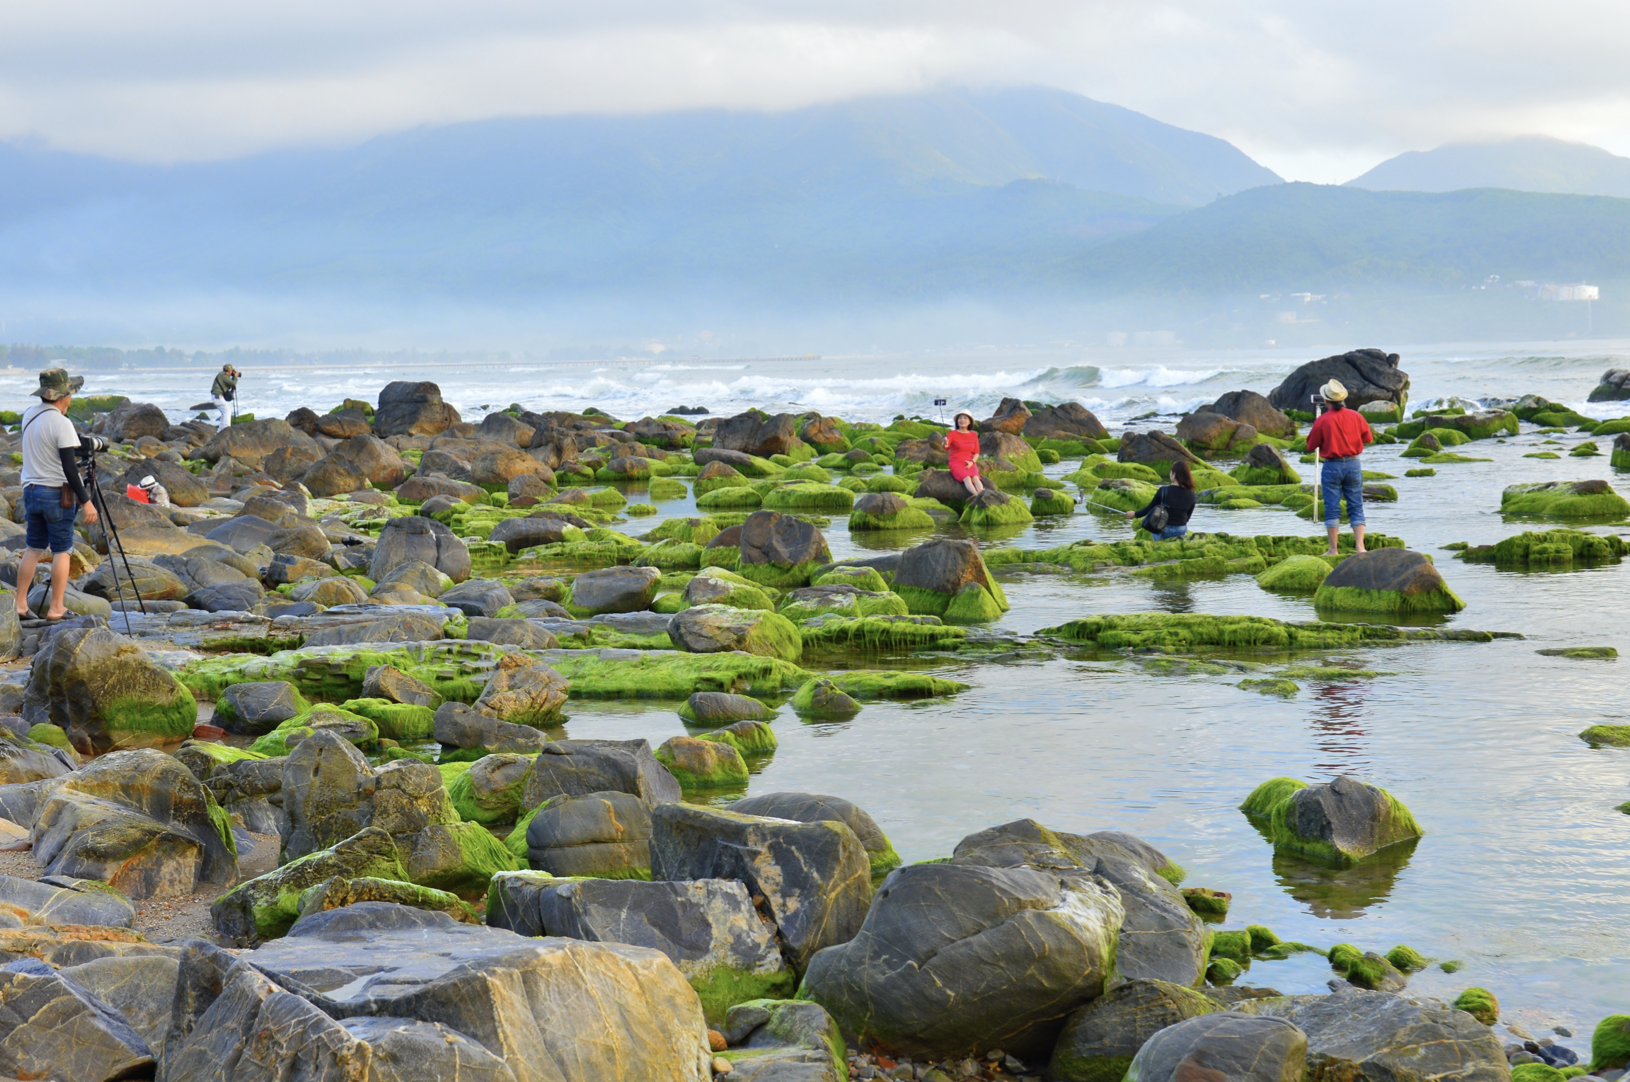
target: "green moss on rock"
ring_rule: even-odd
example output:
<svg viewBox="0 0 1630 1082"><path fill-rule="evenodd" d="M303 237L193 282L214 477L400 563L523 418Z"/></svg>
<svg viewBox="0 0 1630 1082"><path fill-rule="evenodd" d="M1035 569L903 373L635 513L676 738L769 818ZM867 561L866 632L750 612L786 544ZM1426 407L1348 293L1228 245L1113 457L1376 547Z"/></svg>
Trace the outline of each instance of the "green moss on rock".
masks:
<svg viewBox="0 0 1630 1082"><path fill-rule="evenodd" d="M378 698L350 699L339 705L341 709L373 721L381 738L388 738L404 744L418 744L430 741L434 733L434 711L425 706L395 702Z"/></svg>
<svg viewBox="0 0 1630 1082"><path fill-rule="evenodd" d="M1593 747L1630 747L1630 725L1597 724L1589 727L1579 734L1580 738Z"/></svg>
<svg viewBox="0 0 1630 1082"><path fill-rule="evenodd" d="M1307 787L1307 783L1294 778L1278 777L1263 783L1253 790L1239 807L1240 811L1253 820L1264 823L1270 820L1276 808L1283 804L1293 793Z"/></svg>
<svg viewBox="0 0 1630 1082"><path fill-rule="evenodd" d="M1293 555L1275 564L1256 576L1256 581L1263 589L1277 592L1315 593L1331 571L1329 563L1315 555Z"/></svg>
<svg viewBox="0 0 1630 1082"><path fill-rule="evenodd" d="M1293 697L1299 693L1300 687L1293 680L1278 678L1249 678L1241 681L1237 686L1242 689L1256 692L1261 694L1274 695L1287 698Z"/></svg>
<svg viewBox="0 0 1630 1082"><path fill-rule="evenodd" d="M1393 947L1386 955L1388 962L1400 971L1406 973L1413 973L1426 969L1430 963L1428 959L1412 948L1401 944Z"/></svg>
<svg viewBox="0 0 1630 1082"><path fill-rule="evenodd" d="M1497 998L1485 988L1473 987L1462 991L1453 1002L1452 1006L1470 1014L1484 1025L1493 1026L1498 1021L1499 1005Z"/></svg>
<svg viewBox="0 0 1630 1082"><path fill-rule="evenodd" d="M829 614L801 621L797 626L804 648L834 648L872 653L916 649L955 649L964 643L968 633L964 628L943 623L937 617L900 615L849 617Z"/></svg>
<svg viewBox="0 0 1630 1082"><path fill-rule="evenodd" d="M595 654L576 654L550 659L550 664L568 680L572 698L603 699L623 698L682 699L697 691L721 691L760 696L774 695L804 683L812 675L796 665L778 658L735 652L695 654L672 651L646 651L634 656L603 658Z"/></svg>
<svg viewBox="0 0 1630 1082"><path fill-rule="evenodd" d="M1592 1072L1600 1072L1605 1070L1630 1068L1630 1014L1616 1014L1604 1018L1595 1028L1592 1039L1592 1056L1590 1065Z"/></svg>
<svg viewBox="0 0 1630 1082"><path fill-rule="evenodd" d="M1509 486L1502 492L1501 513L1571 519L1621 519L1630 514L1630 504L1605 481L1594 479L1585 481L1528 483Z"/></svg>

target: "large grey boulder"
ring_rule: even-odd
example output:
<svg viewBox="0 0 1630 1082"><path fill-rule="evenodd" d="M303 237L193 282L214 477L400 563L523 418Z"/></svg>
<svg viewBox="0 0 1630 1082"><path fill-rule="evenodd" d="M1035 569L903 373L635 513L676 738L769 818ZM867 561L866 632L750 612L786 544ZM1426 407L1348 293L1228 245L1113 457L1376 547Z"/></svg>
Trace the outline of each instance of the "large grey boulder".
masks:
<svg viewBox="0 0 1630 1082"><path fill-rule="evenodd" d="M32 958L25 958L0 967L0 1072L15 1078L55 1079L64 1082L94 1082L139 1077L153 1069L154 1059L147 1044L118 1012L46 963Z"/></svg>
<svg viewBox="0 0 1630 1082"><path fill-rule="evenodd" d="M1161 462L1185 461L1191 464L1199 464L1202 460L1176 438L1158 430L1143 433L1129 432L1123 434L1117 456L1119 462L1128 463L1151 464Z"/></svg>
<svg viewBox="0 0 1630 1082"><path fill-rule="evenodd" d="M32 925L84 925L128 928L133 926L135 912L130 903L118 895L92 886L81 880L61 877L58 884L32 881L9 875L0 875L0 927L18 927Z"/></svg>
<svg viewBox="0 0 1630 1082"><path fill-rule="evenodd" d="M192 991L178 1006L166 1056L166 1082L225 1082L250 1076L273 1078L343 1078L359 1063L372 1064L367 1078L396 1082L711 1082L705 1024L697 996L671 961L657 950L567 939L524 939L507 930L458 923L446 915L385 903L367 902L302 917L289 935L236 958L194 964L191 970L218 973L218 993Z"/></svg>
<svg viewBox="0 0 1630 1082"><path fill-rule="evenodd" d="M456 583L465 581L470 575L471 566L468 548L445 524L420 516L415 515L390 519L382 528L374 550L368 577L379 583L399 566L421 560L447 575Z"/></svg>
<svg viewBox="0 0 1630 1082"><path fill-rule="evenodd" d="M913 865L895 871L885 880L858 934L849 942L820 951L809 964L801 994L825 1006L846 1033L863 1042L875 1040L910 1056L957 1057L999 1048L1023 1059L1046 1056L1068 1014L1102 994L1114 971L1117 932L1124 914L1114 890L1088 873L942 865Z"/></svg>
<svg viewBox="0 0 1630 1082"><path fill-rule="evenodd" d="M382 439L394 436L436 436L460 420L458 410L443 401L439 386L432 382L393 381L381 390L373 422L373 432Z"/></svg>
<svg viewBox="0 0 1630 1082"><path fill-rule="evenodd" d="M442 638L443 630L441 620L422 612L402 612L387 614L371 620L340 624L309 632L303 641L306 646L350 645L360 643L415 642L434 641Z"/></svg>
<svg viewBox="0 0 1630 1082"><path fill-rule="evenodd" d="M373 818L373 798L377 783L374 770L367 760L347 739L321 728L295 746L283 763L281 792L288 830L281 841L284 862L325 848L354 835L370 824Z"/></svg>
<svg viewBox="0 0 1630 1082"><path fill-rule="evenodd" d="M668 623L667 634L677 649L693 653L739 652L796 661L802 656L802 641L795 626L786 618L776 613L721 604L705 604L688 607L673 615Z"/></svg>
<svg viewBox="0 0 1630 1082"><path fill-rule="evenodd" d="M1309 1039L1293 1025L1282 1020L1229 1011L1201 1015L1162 1029L1141 1046L1125 1075L1127 1082L1195 1082L1200 1079L1233 1082L1301 1082Z"/></svg>
<svg viewBox="0 0 1630 1082"><path fill-rule="evenodd" d="M135 441L145 436L161 439L169 426L169 422L163 410L155 404L126 401L116 406L97 426L98 431L112 441Z"/></svg>
<svg viewBox="0 0 1630 1082"><path fill-rule="evenodd" d="M1241 1008L1257 1015L1282 1020L1306 1033L1306 1064L1311 1078L1348 1078L1359 1082L1391 1082L1403 1078L1434 1082L1505 1082L1510 1072L1499 1037L1469 1014L1431 1000L1417 1001L1390 993L1346 988L1331 995L1294 996L1257 1001Z"/></svg>
<svg viewBox="0 0 1630 1082"><path fill-rule="evenodd" d="M845 799L833 796L795 792L779 792L747 797L729 804L729 810L746 815L784 819L805 823L826 822L841 822L854 833L866 851L873 878L898 867L900 859L889 840L873 818L863 809Z"/></svg>
<svg viewBox="0 0 1630 1082"><path fill-rule="evenodd" d="M872 897L869 866L863 846L849 828L837 822L796 823L677 803L657 805L652 814L651 858L653 880L734 879L743 882L753 894L763 897L765 912L776 922L783 957L800 973L820 949L849 941L860 927Z"/></svg>
<svg viewBox="0 0 1630 1082"><path fill-rule="evenodd" d="M623 877L649 874L650 860L651 815L649 806L636 796L620 792L603 792L580 796L555 796L539 807L530 822L526 832L527 856L531 866L558 876L580 876Z"/></svg>
<svg viewBox="0 0 1630 1082"><path fill-rule="evenodd" d="M214 433L203 445L186 454L188 459L200 459L213 464L226 457L252 470L259 470L273 452L286 447L298 448L320 453L320 447L311 436L294 428L282 419L258 419L227 427Z"/></svg>
<svg viewBox="0 0 1630 1082"><path fill-rule="evenodd" d="M197 706L190 692L134 642L102 626L58 630L32 661L21 713L30 724L49 723L62 727L78 751L94 754L166 743L190 736L197 719Z"/></svg>
<svg viewBox="0 0 1630 1082"><path fill-rule="evenodd" d="M502 583L495 580L470 579L442 593L438 599L440 603L460 610L470 617L492 617L500 610L515 603L514 599Z"/></svg>
<svg viewBox="0 0 1630 1082"><path fill-rule="evenodd" d="M1218 1010L1217 1004L1195 990L1160 980L1136 979L1123 983L1069 1016L1053 1050L1046 1076L1058 1082L1096 1082L1123 1077L1137 1052L1157 1032L1182 1021Z"/></svg>
<svg viewBox="0 0 1630 1082"><path fill-rule="evenodd" d="M1085 439L1101 440L1108 438L1109 432L1095 415L1075 401L1051 406L1045 406L1032 412L1024 424L1022 435L1031 438L1074 440Z"/></svg>
<svg viewBox="0 0 1630 1082"><path fill-rule="evenodd" d="M762 510L751 513L742 525L739 538L740 556L739 566L744 569L758 566L769 567L784 571L804 569L798 578L807 582L808 571L832 558L822 531L809 522L773 511ZM743 571L745 576L756 581L767 581L749 571Z"/></svg>
<svg viewBox="0 0 1630 1082"><path fill-rule="evenodd" d="M1277 438L1293 438L1296 432L1295 422L1273 405L1265 396L1250 390L1240 390L1226 393L1210 406L1202 407L1202 411L1220 415L1250 426L1260 433ZM1293 406L1295 408L1307 411L1306 406Z"/></svg>
<svg viewBox="0 0 1630 1082"><path fill-rule="evenodd" d="M1290 374L1268 396L1269 403L1276 409L1311 411L1311 400L1330 379L1338 380L1348 391L1347 405L1352 408L1379 401L1402 405L1410 383L1408 375L1399 368L1399 355L1372 348L1355 350L1305 363Z"/></svg>
<svg viewBox="0 0 1630 1082"><path fill-rule="evenodd" d="M236 846L221 810L210 793L179 760L160 751L145 749L103 755L69 776L41 803L31 833L34 855L50 874L107 882L132 898L187 895L204 886L224 885L238 872Z"/></svg>
<svg viewBox="0 0 1630 1082"><path fill-rule="evenodd" d="M761 458L768 458L774 454L787 454L800 444L797 436L798 418L791 414L779 414L768 418L753 410L720 421L713 434L713 447L720 450L731 450Z"/></svg>
<svg viewBox="0 0 1630 1082"><path fill-rule="evenodd" d="M569 524L564 518L542 514L521 518L506 519L496 525L489 536L490 541L504 544L512 554L532 546L557 543L565 540L565 530ZM521 475L517 481L533 475Z"/></svg>
<svg viewBox="0 0 1630 1082"><path fill-rule="evenodd" d="M559 641L552 632L524 618L497 618L471 617L468 621L465 637L471 640L491 642L502 645L513 645L525 650L545 650L559 648Z"/></svg>
<svg viewBox="0 0 1630 1082"><path fill-rule="evenodd" d="M699 725L724 725L743 720L772 720L778 716L777 712L760 701L746 696L723 692L694 692L687 701L686 709L681 711L685 719Z"/></svg>
<svg viewBox="0 0 1630 1082"><path fill-rule="evenodd" d="M572 610L590 614L635 612L650 609L662 572L656 567L617 566L583 573L573 580L569 605Z"/></svg>
<svg viewBox="0 0 1630 1082"><path fill-rule="evenodd" d="M681 800L681 786L656 759L647 740L637 739L628 741L592 740L570 740L550 741L543 746L535 763L522 800L523 808L533 808L558 795L580 796L604 792L622 792L638 796L651 806Z"/></svg>
<svg viewBox="0 0 1630 1082"><path fill-rule="evenodd" d="M1028 818L988 829L963 838L953 853L952 864L988 867L1022 867L1091 873L1114 885L1124 910L1124 919L1118 930L1117 972L1126 979L1158 979L1194 988L1203 981L1207 960L1204 925L1172 884L1160 874L1174 865L1154 848L1128 835L1108 831L1085 836L1052 831Z"/></svg>
<svg viewBox="0 0 1630 1082"><path fill-rule="evenodd" d="M445 759L447 749L479 750L482 755L489 753L538 752L548 739L535 727L510 723L472 709L462 703L444 703L436 709L434 720L434 737L443 746ZM452 756L453 759L480 757L476 756Z"/></svg>
<svg viewBox="0 0 1630 1082"><path fill-rule="evenodd" d="M143 1039L156 1059L162 1059L172 1013L179 968L178 958L169 953L155 953L100 957L62 967L61 976L113 1009Z"/></svg>
<svg viewBox="0 0 1630 1082"><path fill-rule="evenodd" d="M249 944L285 934L299 916L299 897L303 891L337 877L345 879L368 878L408 880L394 836L381 827L370 827L329 848L286 863L267 873L241 883L211 903L211 920L218 936L228 944Z"/></svg>
<svg viewBox="0 0 1630 1082"><path fill-rule="evenodd" d="M1441 573L1424 554L1400 548L1386 548L1351 555L1336 566L1325 579L1314 598L1316 607L1390 611L1456 611L1464 606L1449 589ZM1336 594L1341 589L1364 591L1358 601Z"/></svg>

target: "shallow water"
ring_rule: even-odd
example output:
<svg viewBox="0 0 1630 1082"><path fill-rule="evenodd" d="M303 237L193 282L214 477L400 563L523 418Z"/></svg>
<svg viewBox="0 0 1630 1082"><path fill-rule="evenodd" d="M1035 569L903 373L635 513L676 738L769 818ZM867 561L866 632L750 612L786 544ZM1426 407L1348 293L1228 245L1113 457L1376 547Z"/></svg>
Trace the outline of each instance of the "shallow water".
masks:
<svg viewBox="0 0 1630 1082"><path fill-rule="evenodd" d="M1484 440L1456 450L1494 462L1437 466L1436 478L1406 479L1401 443L1366 454L1366 468L1396 474L1399 503L1370 505L1369 525L1433 556L1468 607L1446 625L1521 633L1525 639L1365 648L1328 655L1385 675L1340 683L1306 682L1288 701L1237 689L1239 675L1153 675L1117 656L996 663L931 662L972 689L952 698L912 704L870 704L850 722L806 724L784 706L775 727L781 747L752 779L750 791L804 790L844 795L872 812L908 861L946 855L965 834L1022 816L1065 831L1127 830L1153 842L1190 871L1187 883L1233 892L1230 927L1266 923L1283 938L1385 951L1398 942L1466 967L1452 977L1434 968L1411 979L1416 991L1451 996L1471 984L1494 990L1508 1022L1573 1028L1579 1050L1599 1017L1630 1008L1630 817L1613 809L1630 798L1630 750L1588 748L1575 734L1590 724L1627 715L1623 661L1581 661L1537 656L1547 646L1612 645L1629 656L1630 567L1526 575L1458 562L1439 547L1453 541L1489 543L1529 526L1498 515L1500 489L1518 480L1608 478L1630 495L1605 458L1524 460L1545 437L1527 434L1503 444ZM1173 353L1114 363L1086 357L1099 374L1043 375L1073 365L975 358L842 359L777 377L765 365L715 373L601 365L602 373L509 369L496 407L515 399L532 408L580 408L592 401L623 417L698 401L721 412L750 403L882 420L936 392L923 372L963 381L966 403L990 406L1004 393L1081 401L1119 420L1141 409L1190 405L1242 385L1265 391L1304 356ZM1412 808L1428 835L1398 861L1341 872L1278 857L1235 808L1256 783L1281 774L1319 781L1345 772L1386 787ZM1012 609L995 627L1018 635L1094 612L1188 611L1314 619L1310 601L1264 593L1247 577L1164 585L1122 575L1083 575L1003 573ZM1569 353L1552 344L1404 352L1417 403L1452 394L1475 397L1536 392L1580 406L1602 370L1630 358L1630 345L1593 343ZM470 390L490 372L287 372L270 414L352 393L372 398L385 378L436 378L467 416L481 412ZM664 739L687 731L669 703L571 703L566 731L572 737ZM982 544L1045 547L1075 538L1129 538L1129 523L1084 512ZM1317 528L1280 509L1226 512L1201 507L1192 527L1240 534L1313 533ZM1293 991L1321 991L1332 975L1320 957L1255 965L1243 981ZM182 376L93 377L92 386L187 405ZM835 558L864 552L837 519L827 533ZM696 513L689 499L659 503L663 517ZM922 536L865 543L907 546ZM1238 659L1273 670L1278 659ZM628 524L638 534L662 518ZM1569 434L1557 451L1588 438Z"/></svg>

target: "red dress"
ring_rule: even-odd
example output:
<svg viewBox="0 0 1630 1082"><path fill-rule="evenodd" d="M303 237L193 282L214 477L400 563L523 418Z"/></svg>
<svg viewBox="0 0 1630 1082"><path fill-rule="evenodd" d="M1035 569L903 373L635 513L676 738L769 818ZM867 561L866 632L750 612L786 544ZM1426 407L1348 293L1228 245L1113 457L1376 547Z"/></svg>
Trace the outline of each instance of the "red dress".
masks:
<svg viewBox="0 0 1630 1082"><path fill-rule="evenodd" d="M952 477L959 482L970 476L979 476L979 471L973 459L979 452L979 437L977 432L953 430L946 434L946 445L949 461L949 467Z"/></svg>

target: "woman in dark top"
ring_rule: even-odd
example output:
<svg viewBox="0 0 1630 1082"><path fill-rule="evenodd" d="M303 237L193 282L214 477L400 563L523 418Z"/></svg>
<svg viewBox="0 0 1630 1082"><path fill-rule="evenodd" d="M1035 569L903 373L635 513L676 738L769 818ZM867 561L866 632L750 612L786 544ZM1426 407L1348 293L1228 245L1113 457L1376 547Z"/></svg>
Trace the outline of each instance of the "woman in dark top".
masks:
<svg viewBox="0 0 1630 1082"><path fill-rule="evenodd" d="M1147 506L1137 511L1125 513L1127 518L1145 518L1156 506L1164 506L1168 516L1167 525L1161 530L1151 531L1153 540L1159 541L1184 537L1188 531L1187 524L1196 506L1195 483L1189 466L1186 461L1179 460L1174 463L1169 477L1173 483L1159 488L1153 501Z"/></svg>

